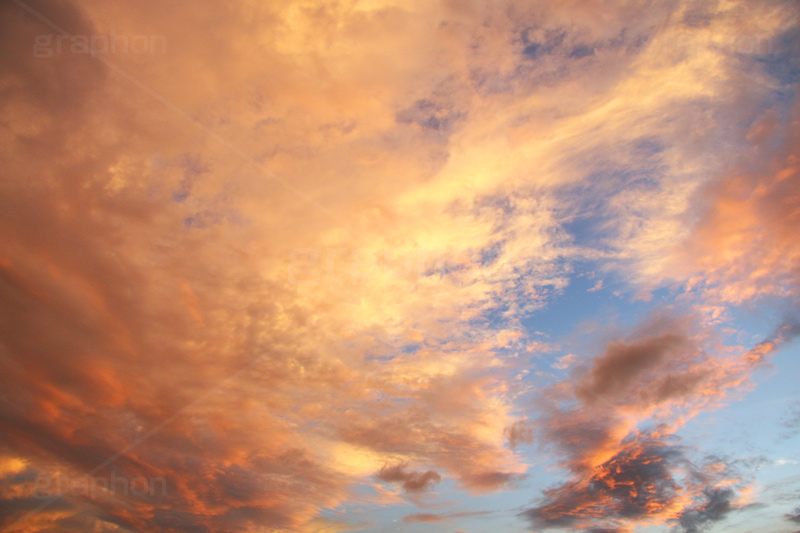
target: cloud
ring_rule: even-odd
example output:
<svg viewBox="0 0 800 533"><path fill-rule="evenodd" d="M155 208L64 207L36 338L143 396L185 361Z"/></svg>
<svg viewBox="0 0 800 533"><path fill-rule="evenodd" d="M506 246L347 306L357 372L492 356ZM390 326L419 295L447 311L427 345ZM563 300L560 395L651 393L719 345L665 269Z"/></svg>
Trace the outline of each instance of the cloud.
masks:
<svg viewBox="0 0 800 533"><path fill-rule="evenodd" d="M774 348L761 350L774 336L750 350L743 350L734 358L712 354L706 349L710 340L689 316L682 316L662 310L641 322L627 338L610 340L602 352L572 372L569 378L541 391L535 424L540 445L556 454L569 477L560 485L545 490L540 501L522 514L535 529L604 527L612 520L616 527L626 528L675 522L688 532L701 530L740 506L735 501L738 488L744 488L744 474L736 469L736 462L711 457L698 466L691 458L691 450L681 444L676 431L688 418L719 403L721 399L745 382L753 366L753 351L769 355Z"/></svg>
<svg viewBox="0 0 800 533"><path fill-rule="evenodd" d="M510 448L514 449L521 444L531 444L534 439L533 429L530 424L525 421L519 421L506 428L505 433L507 436Z"/></svg>
<svg viewBox="0 0 800 533"><path fill-rule="evenodd" d="M181 13L155 14L153 4L110 12L88 4L43 2L30 5L60 26L78 35L144 31L166 35L169 53L155 56L110 55L107 62L130 74L129 80L89 55L61 54L36 59L29 53L37 34L56 32L14 4L3 5L3 24L22 28L7 34L10 81L3 93L11 133L3 156L16 161L3 206L2 305L19 311L2 319L3 442L47 475L54 470L78 477L114 457L94 475L164 477L170 490L160 500L121 495L95 503L104 517L134 528L146 522L165 529L245 528L254 523L275 527L298 527L346 495L349 484L399 456L434 465L476 491L497 489L524 470L524 463L506 447L502 431L513 422L503 397L502 366L491 354L515 337L495 327L474 328L460 321L514 300L523 269L532 305L542 305L537 289L565 283L549 243L559 241L545 201L519 195L501 206L493 202L494 186L466 194L449 188L468 162L462 154L439 182L431 179L448 160L448 141L468 119L461 100L438 74L416 95L430 47L405 35L415 19L388 5L352 16L336 10L325 16L283 5L263 11L245 6L241 12L207 5L191 15L192 32L180 30ZM299 248L323 257L310 270L317 284L295 283ZM434 471L402 481L412 493L432 486L441 475ZM405 66L387 60L408 43L418 50ZM333 83L327 95L307 89L308 75ZM327 186L329 177L352 176L350 192ZM382 94L365 109L356 94ZM407 423L380 424L386 411ZM439 38L418 28L416 36L434 44ZM400 350L411 341L422 343L415 354ZM409 24L386 39L398 18ZM339 66L327 73L313 71L322 63ZM41 513L52 517L64 511L54 505ZM317 48L319 37L337 45Z"/></svg>
<svg viewBox="0 0 800 533"><path fill-rule="evenodd" d="M429 513L418 513L416 514L407 515L403 517L403 521L412 523L416 522L431 523L441 522L447 519L441 515Z"/></svg>
<svg viewBox="0 0 800 533"><path fill-rule="evenodd" d="M696 533L710 527L713 523L724 519L734 508L732 502L735 494L733 490L729 488L724 488L720 489L711 489L704 492L706 500L701 507L686 510L682 513L678 523L686 533Z"/></svg>
<svg viewBox="0 0 800 533"><path fill-rule="evenodd" d="M568 354L561 357L552 365L550 365L554 368L561 370L568 368L577 360L577 356L574 354Z"/></svg>
<svg viewBox="0 0 800 533"><path fill-rule="evenodd" d="M545 490L539 504L523 512L534 528L587 528L603 522L614 521L622 528L610 530L629 531L628 527L675 522L687 533L701 531L726 518L729 513L743 507L736 501L736 491L733 487L741 487L741 479L729 466L713 463L697 466L689 459L686 447L677 444L677 437L657 434L633 433L617 445L617 453L605 462L584 470L582 475L554 488ZM597 531L607 530L600 526Z"/></svg>
<svg viewBox="0 0 800 533"><path fill-rule="evenodd" d="M708 339L686 318L657 317L629 336L610 341L585 368L570 354L554 364L574 374L545 392L541 417L520 412L524 347L551 350L527 339L523 320L561 295L580 261L595 260L637 292L676 281L726 305L762 294L796 296L796 118L777 104L750 118L747 103L794 77L787 7L743 6L713 10L671 1L651 6L634 2L430 3L200 2L191 6L34 0L0 6L4 177L0 197L0 438L4 525L32 531L138 530L229 531L349 527L320 521L320 511L362 498L351 487L371 477L401 486L422 503L445 478L472 495L515 488L532 461L517 449L532 443L561 449L569 476L596 484L553 488L531 521L584 520L562 510L571 502L627 520L661 516L682 502L707 524L715 510L673 495L673 466L687 460L677 445L663 442L671 427L636 434L635 425L653 414L674 423L722 400L761 361L798 333L791 320L743 358L712 356ZM164 479L167 494L70 494L39 509L35 495L36 479L83 479L89 472L94 479ZM59 32L31 10L74 36L165 37L165 51L92 54L58 51ZM777 35L775 60L715 47L743 21L765 36ZM745 145L750 151L722 175L709 171ZM751 124L744 140L719 133L741 122ZM679 46L685 28L692 28L691 53ZM46 36L48 57L37 56L33 48Z"/></svg>
<svg viewBox="0 0 800 533"><path fill-rule="evenodd" d="M440 482L441 477L437 472L430 470L423 472L410 472L406 470L406 464L398 464L391 466L386 466L381 469L377 475L378 480L393 482L401 482L404 490L408 492L423 492Z"/></svg>
<svg viewBox="0 0 800 533"><path fill-rule="evenodd" d="M792 511L792 512L785 515L786 520L800 524L800 507L796 508Z"/></svg>
<svg viewBox="0 0 800 533"><path fill-rule="evenodd" d="M680 491L678 483L674 480L671 471L683 458L679 448L665 445L655 440L643 436L623 445L618 453L610 459L594 468L582 479L545 491L545 500L543 504L525 511L524 516L528 518L534 528L571 527L583 527L591 523L592 519L618 519L635 521L670 515L680 503Z"/></svg>
<svg viewBox="0 0 800 533"><path fill-rule="evenodd" d="M708 300L730 305L757 298L773 296L790 299L796 314L798 278L798 242L793 227L797 209L798 169L796 164L799 126L797 104L790 102L768 104L764 110L750 119L751 125L743 140L746 154L732 157L723 170L714 173L715 178L687 197L685 216L693 219L686 232L676 239L669 253L661 256L666 259L659 274L686 284L688 290L699 292ZM781 49L774 52L779 55L783 53L783 44L775 44Z"/></svg>
<svg viewBox="0 0 800 533"><path fill-rule="evenodd" d="M660 336L648 338L640 342L630 343L619 342L609 345L603 355L595 360L592 369L584 383L578 388L578 395L585 403L590 403L597 398L609 398L613 396L625 394L630 384L635 381L640 375L658 364L672 352L685 347L686 339L678 335L672 334L666 334Z"/></svg>
<svg viewBox="0 0 800 533"><path fill-rule="evenodd" d="M588 289L587 288L587 292L596 292L603 289L603 280L599 280L592 288Z"/></svg>
<svg viewBox="0 0 800 533"><path fill-rule="evenodd" d="M784 429L779 438L783 440L789 439L800 433L800 406L794 404L781 419L781 425Z"/></svg>
<svg viewBox="0 0 800 533"><path fill-rule="evenodd" d="M424 513L411 514L403 517L403 521L411 523L417 522L430 523L446 522L452 519L479 516L488 514L487 512L479 511L474 512L465 512L444 514Z"/></svg>

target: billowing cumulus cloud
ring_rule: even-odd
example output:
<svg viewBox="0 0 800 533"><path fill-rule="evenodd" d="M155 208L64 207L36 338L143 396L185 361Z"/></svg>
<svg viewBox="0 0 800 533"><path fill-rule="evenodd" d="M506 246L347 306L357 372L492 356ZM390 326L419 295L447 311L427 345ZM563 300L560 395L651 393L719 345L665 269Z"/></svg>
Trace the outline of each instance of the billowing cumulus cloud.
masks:
<svg viewBox="0 0 800 533"><path fill-rule="evenodd" d="M686 420L745 395L754 374L797 335L798 199L797 13L792 2L515 2L297 1L177 4L38 0L12 0L0 4L0 511L2 531L342 531L374 528L382 508L416 504L401 520L467 528L471 520L515 520L519 510L474 511L474 500L498 491L528 491L523 519L534 526L625 532L647 522L701 531L738 510L747 474L700 462L679 434ZM639 302L668 291L670 300L635 327L566 354L532 322L550 315L580 320L581 301L565 314L556 310L585 273L592 281L582 296ZM784 311L769 335L757 335L726 322L738 306L767 301ZM542 454L555 454L566 479L538 494L528 473Z"/></svg>

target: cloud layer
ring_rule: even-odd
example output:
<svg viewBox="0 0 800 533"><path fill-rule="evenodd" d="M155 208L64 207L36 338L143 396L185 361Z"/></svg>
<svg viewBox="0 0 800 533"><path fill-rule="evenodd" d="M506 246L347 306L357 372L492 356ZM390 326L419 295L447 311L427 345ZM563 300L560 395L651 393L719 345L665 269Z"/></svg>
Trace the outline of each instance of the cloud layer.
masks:
<svg viewBox="0 0 800 533"><path fill-rule="evenodd" d="M530 467L552 454L566 479L540 494L531 490L520 527L626 531L647 523L698 531L735 513L750 474L713 460L699 460L678 434L687 420L743 394L754 372L797 335L800 109L796 101L798 14L792 2L339 2L139 3L17 0L0 5L2 142L0 149L0 527L4 531L346 531L370 526L353 517L334 518L325 510L410 503L421 508L401 520L437 524L485 516L484 511L430 510L442 490L469 499L521 488ZM529 317L542 315L574 285L584 268L601 277L590 294L603 295L612 284L626 301L640 301L667 289L673 299L634 327L543 365L567 374L541 386L530 371L555 349L535 340ZM730 343L722 331L735 307L766 301L784 316L764 340ZM81 48L93 38L116 44L115 51Z"/></svg>

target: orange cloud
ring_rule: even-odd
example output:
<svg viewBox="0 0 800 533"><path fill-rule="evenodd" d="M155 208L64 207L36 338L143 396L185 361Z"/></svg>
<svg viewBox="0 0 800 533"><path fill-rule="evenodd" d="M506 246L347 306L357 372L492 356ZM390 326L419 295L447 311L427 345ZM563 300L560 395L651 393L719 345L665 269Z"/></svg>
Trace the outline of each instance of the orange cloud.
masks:
<svg viewBox="0 0 800 533"><path fill-rule="evenodd" d="M628 338L609 341L604 351L585 365L576 369L569 378L541 391L536 422L539 443L544 450L553 450L569 473L569 480L556 488L545 490L541 502L522 514L537 528L583 528L612 526L626 528L655 524L676 523L686 531L699 531L702 525L720 520L736 508L736 489L745 487L745 479L721 460L698 467L691 462L687 448L681 445L676 430L700 411L715 406L746 383L754 364L770 354L787 339L788 328L783 328L774 336L733 358L705 351L709 340L690 317L675 317L661 312L644 321Z"/></svg>
<svg viewBox="0 0 800 533"><path fill-rule="evenodd" d="M796 127L773 155L783 122L777 117L758 121L747 135L772 165L769 173L739 169L709 186L708 208L693 225L682 220L709 164L697 156L716 127L693 119L713 99L722 99L736 71L715 43L745 17L767 36L780 33L788 23L782 11L753 6L743 16L733 1L718 16L677 3L515 2L255 2L165 7L157 3L20 0L0 6L2 156L4 172L0 197L0 506L7 531L227 531L347 529L349 525L319 518L321 511L361 498L353 486L378 480L405 488L401 495L377 485L381 503L428 498L445 478L471 495L516 488L530 464L520 444L561 445L571 474L589 476L601 491L556 489L532 520L584 522L564 511L567 503L597 519L605 512L633 519L679 517L680 507L693 509L693 524L714 519L696 488L680 490L672 469L680 454L659 439L698 410L721 400L752 368L797 333L790 324L740 358L710 356L709 339L680 319L657 318L631 336L610 343L588 368L546 391L553 409L535 422L517 403L525 351L548 352L553 348L528 339L522 320L563 292L578 260L608 261L629 274L631 289L694 278L713 301L734 302L759 294L795 294L795 241ZM36 484L54 480L163 480L165 492L140 494L130 490L72 491L53 501L36 494ZM164 49L82 53L62 31L73 37L164 37ZM587 247L567 226L584 204L603 203L608 247ZM617 170L641 164L663 144L653 166L666 170L651 182ZM692 54L673 45L688 26L702 45ZM648 436L633 429L650 415L665 421ZM422 513L405 521L445 520L468 515ZM555 366L563 370L576 361L566 355ZM707 501L728 501L717 491Z"/></svg>

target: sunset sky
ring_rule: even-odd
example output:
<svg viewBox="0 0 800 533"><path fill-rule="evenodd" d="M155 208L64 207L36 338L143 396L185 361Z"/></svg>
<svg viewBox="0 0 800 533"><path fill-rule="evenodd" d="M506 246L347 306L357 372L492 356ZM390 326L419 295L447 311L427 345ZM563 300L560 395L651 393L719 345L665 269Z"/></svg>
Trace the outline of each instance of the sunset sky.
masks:
<svg viewBox="0 0 800 533"><path fill-rule="evenodd" d="M794 0L1 0L0 10L0 533L68 532L385 532L792 533L800 530L800 222L800 4Z"/></svg>

